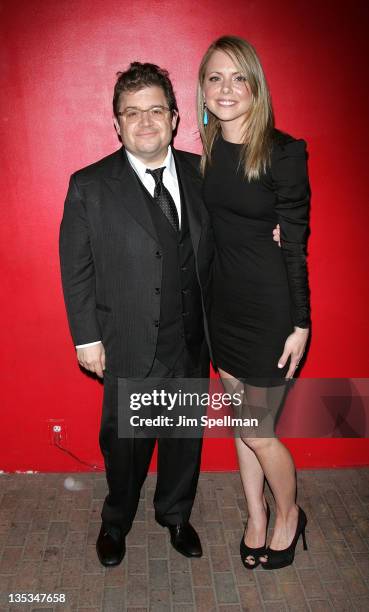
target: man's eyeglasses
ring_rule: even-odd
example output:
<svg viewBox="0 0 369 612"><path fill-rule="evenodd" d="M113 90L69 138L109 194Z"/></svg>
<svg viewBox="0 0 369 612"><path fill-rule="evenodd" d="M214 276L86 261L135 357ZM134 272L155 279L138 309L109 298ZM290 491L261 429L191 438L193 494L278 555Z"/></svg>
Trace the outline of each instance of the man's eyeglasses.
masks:
<svg viewBox="0 0 369 612"><path fill-rule="evenodd" d="M140 109L136 107L132 107L128 108L123 111L118 112L118 116L122 116L124 120L130 123L134 123L140 121L143 117L144 113L148 113L149 116L152 120L157 121L163 120L167 114L170 110L168 107L160 106L153 106L147 109Z"/></svg>

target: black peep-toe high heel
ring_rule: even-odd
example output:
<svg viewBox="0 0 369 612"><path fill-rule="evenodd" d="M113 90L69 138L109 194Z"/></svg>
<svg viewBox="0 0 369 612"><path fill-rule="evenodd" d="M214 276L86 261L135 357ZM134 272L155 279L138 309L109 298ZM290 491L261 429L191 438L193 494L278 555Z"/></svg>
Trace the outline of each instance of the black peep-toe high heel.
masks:
<svg viewBox="0 0 369 612"><path fill-rule="evenodd" d="M296 546L300 535L302 536L304 550L307 550L305 530L307 522L307 518L305 513L299 506L298 520L295 535L289 547L282 550L275 550L267 547L265 551L265 556L267 556L267 562L261 562L263 569L279 569L292 564L294 559Z"/></svg>
<svg viewBox="0 0 369 612"><path fill-rule="evenodd" d="M261 562L259 557L264 555L266 551L266 538L263 546L256 548L252 548L247 546L244 541L244 537L247 525L247 523L240 544L240 552L241 560L245 568L251 570L255 569ZM267 502L266 516L267 514L266 536L267 532L270 518L270 510L269 505ZM247 557L253 557L255 562L249 562Z"/></svg>

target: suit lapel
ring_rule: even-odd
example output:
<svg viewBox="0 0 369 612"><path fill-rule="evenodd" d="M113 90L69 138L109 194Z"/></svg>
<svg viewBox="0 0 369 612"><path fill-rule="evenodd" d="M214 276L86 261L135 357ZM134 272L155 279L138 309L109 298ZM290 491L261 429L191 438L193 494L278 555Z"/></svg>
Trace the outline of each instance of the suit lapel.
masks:
<svg viewBox="0 0 369 612"><path fill-rule="evenodd" d="M137 182L138 177L136 177L133 169L129 163L125 153L124 148L122 148L116 158L110 176L106 177L105 180L115 197L116 202L118 206L124 206L135 220L158 242L158 237L153 224L152 218L147 206L147 202L141 189Z"/></svg>
<svg viewBox="0 0 369 612"><path fill-rule="evenodd" d="M182 185L185 201L182 205L187 205L187 210L188 220L193 247L196 255L197 255L201 234L201 217L202 195L202 183L201 179L182 153L173 149L177 172Z"/></svg>

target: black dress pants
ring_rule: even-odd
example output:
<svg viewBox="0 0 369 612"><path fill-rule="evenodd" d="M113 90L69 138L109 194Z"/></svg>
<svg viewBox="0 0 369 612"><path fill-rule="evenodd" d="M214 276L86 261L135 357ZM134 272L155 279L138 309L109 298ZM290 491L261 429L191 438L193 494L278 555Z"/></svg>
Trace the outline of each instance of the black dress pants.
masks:
<svg viewBox="0 0 369 612"><path fill-rule="evenodd" d="M105 371L104 378L104 399L99 441L104 459L109 492L103 505L101 516L104 523L120 528L122 534L127 534L131 527L137 510L141 489L146 477L156 441L156 438L119 438L118 433L118 379ZM158 439L158 452L157 483L154 497L155 519L163 526L179 524L189 520L196 492L200 468L202 442L202 438L162 438ZM185 348L174 366L169 368L156 359L149 376L153 378L201 378L203 371L200 363L195 363Z"/></svg>

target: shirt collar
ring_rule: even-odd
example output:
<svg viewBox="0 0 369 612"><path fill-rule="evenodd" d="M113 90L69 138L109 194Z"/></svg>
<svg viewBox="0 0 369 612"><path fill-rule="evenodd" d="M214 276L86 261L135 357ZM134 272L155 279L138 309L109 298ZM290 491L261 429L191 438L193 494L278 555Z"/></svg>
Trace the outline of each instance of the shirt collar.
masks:
<svg viewBox="0 0 369 612"><path fill-rule="evenodd" d="M177 179L177 175L175 165L174 157L171 146L169 144L167 154L164 161L159 167L165 166L165 173L175 180ZM125 149L127 156L129 162L138 175L141 181L143 181L146 173L147 166L140 160L126 149Z"/></svg>

